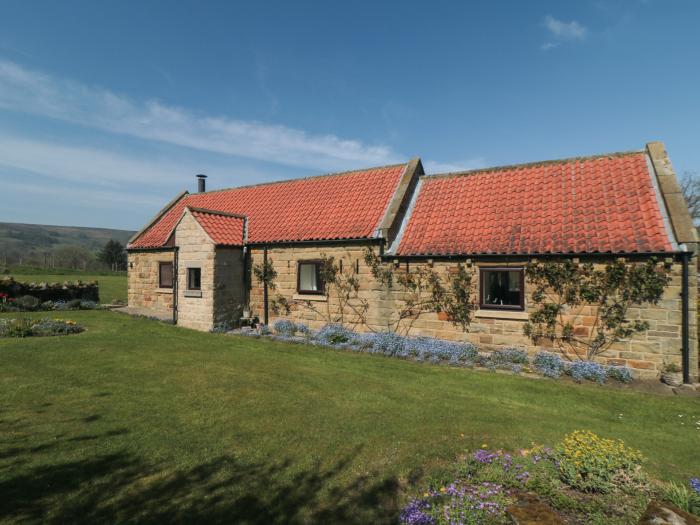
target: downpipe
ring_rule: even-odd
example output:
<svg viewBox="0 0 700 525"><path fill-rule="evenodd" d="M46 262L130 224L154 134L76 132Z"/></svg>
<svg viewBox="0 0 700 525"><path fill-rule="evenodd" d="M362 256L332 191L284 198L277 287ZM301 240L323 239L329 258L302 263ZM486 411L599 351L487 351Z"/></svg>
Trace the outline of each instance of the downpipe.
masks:
<svg viewBox="0 0 700 525"><path fill-rule="evenodd" d="M689 299L690 295L689 284L689 268L691 252L681 252L682 272L682 290L681 294L682 298L682 355L683 381L686 385L691 383L690 376L690 353L689 330Z"/></svg>
<svg viewBox="0 0 700 525"><path fill-rule="evenodd" d="M263 291L264 307L264 324L266 327L269 323L268 310L268 287L267 278L268 258L268 254L267 245L263 249L263 261L264 283Z"/></svg>
<svg viewBox="0 0 700 525"><path fill-rule="evenodd" d="M174 250L173 273L173 324L176 325L178 318L178 274L179 252L179 248L175 246Z"/></svg>

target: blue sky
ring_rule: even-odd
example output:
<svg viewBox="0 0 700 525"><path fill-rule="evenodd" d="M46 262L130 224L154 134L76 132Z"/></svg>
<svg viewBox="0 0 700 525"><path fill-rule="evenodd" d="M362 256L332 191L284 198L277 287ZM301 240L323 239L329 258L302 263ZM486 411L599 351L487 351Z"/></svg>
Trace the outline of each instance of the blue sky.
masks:
<svg viewBox="0 0 700 525"><path fill-rule="evenodd" d="M508 2L188 2L0 1L0 221L8 221L137 229L181 189L195 190L195 173L207 172L209 189L393 163L420 155L429 173L642 148L647 141L664 140L678 173L700 170L700 30L700 2L675 0Z"/></svg>

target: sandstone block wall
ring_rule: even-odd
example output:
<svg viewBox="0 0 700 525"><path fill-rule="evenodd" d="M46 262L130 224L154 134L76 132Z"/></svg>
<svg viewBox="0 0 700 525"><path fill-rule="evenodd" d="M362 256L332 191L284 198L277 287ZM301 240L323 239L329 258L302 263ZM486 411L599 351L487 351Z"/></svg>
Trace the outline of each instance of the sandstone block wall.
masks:
<svg viewBox="0 0 700 525"><path fill-rule="evenodd" d="M177 323L182 326L199 330L208 331L214 326L214 286L215 246L208 236L197 222L190 214L186 212L175 231L176 243L179 249L178 256L178 310ZM191 291L187 289L187 268L201 268L201 291Z"/></svg>
<svg viewBox="0 0 700 525"><path fill-rule="evenodd" d="M173 305L173 289L159 289L159 262L173 262L175 253L171 250L155 251L131 252L128 255L128 305L132 307L147 308L161 311L165 310L172 311Z"/></svg>
<svg viewBox="0 0 700 525"><path fill-rule="evenodd" d="M305 245L280 248L268 248L268 256L277 272L276 289L269 291L270 303L280 294L293 304L290 315L276 315L270 309L270 323L280 318L290 318L307 324L310 328L317 329L331 320L340 320L340 313L337 298L332 292L327 291L325 296L312 297L310 304L306 303L307 297L297 295L297 261L318 259L324 254L343 261L344 269L357 268L360 285L359 299L367 301L366 323L355 326L357 331L384 330L402 304L402 296L398 288L390 292L374 279L363 258L363 245L339 246L318 245L314 246ZM659 304L636 307L631 310L631 318L649 321L650 327L648 331L616 344L598 359L604 363L629 366L641 377L657 377L665 363L681 363L681 263L674 263L671 272L671 282ZM525 312L482 310L477 311L467 333L450 322L445 316L432 313L423 315L411 324L407 334L473 342L487 351L508 345L522 346L532 354L542 350L558 351L545 343L536 347L521 331L529 313L534 309L529 300L530 290L526 281L525 287L526 305ZM690 324L691 368L697 378L698 349L696 315L697 276L691 270ZM250 301L251 312L263 319L263 289L253 276L251 280ZM472 260L471 268L474 273L475 293L478 289L478 268L482 266L523 267L528 261L497 262ZM595 313L592 308L582 310L574 322L579 335L588 335ZM443 276L456 266L456 262L436 261L433 266ZM251 265L262 264L263 249L251 249ZM350 309L346 309L344 323L352 326L357 317ZM428 263L409 262L409 268Z"/></svg>
<svg viewBox="0 0 700 525"><path fill-rule="evenodd" d="M245 307L246 294L244 268L244 254L242 248L233 248L220 247L216 249L214 263L214 324L227 323L236 324L240 318Z"/></svg>

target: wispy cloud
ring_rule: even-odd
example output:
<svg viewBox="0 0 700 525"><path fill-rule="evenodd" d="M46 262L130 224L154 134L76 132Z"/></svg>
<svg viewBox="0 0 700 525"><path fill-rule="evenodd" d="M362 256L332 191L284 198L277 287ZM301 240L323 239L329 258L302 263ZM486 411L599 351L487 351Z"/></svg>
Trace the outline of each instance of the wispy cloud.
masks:
<svg viewBox="0 0 700 525"><path fill-rule="evenodd" d="M0 166L33 173L57 180L79 182L83 185L111 188L138 184L140 188L147 187L158 187L173 181L181 175L190 177L197 169L192 166L183 166L175 163L140 160L100 149L64 145L0 134Z"/></svg>
<svg viewBox="0 0 700 525"><path fill-rule="evenodd" d="M318 135L282 125L269 124L226 117L202 114L186 109L164 104L156 100L138 101L117 93L28 69L9 61L0 61L0 108L39 115L115 133L207 151L294 166L326 170L391 163L400 159L388 146L366 144L358 140L344 139L332 134Z"/></svg>
<svg viewBox="0 0 700 525"><path fill-rule="evenodd" d="M543 23L550 35L552 39L540 46L540 50L549 50L558 47L562 42L581 41L587 37L588 29L578 21L574 20L567 22L558 19L548 14L544 19Z"/></svg>
<svg viewBox="0 0 700 525"><path fill-rule="evenodd" d="M487 166L486 160L480 156L476 158L454 162L441 162L428 160L424 161L424 168L427 174L433 174L465 171L483 168Z"/></svg>

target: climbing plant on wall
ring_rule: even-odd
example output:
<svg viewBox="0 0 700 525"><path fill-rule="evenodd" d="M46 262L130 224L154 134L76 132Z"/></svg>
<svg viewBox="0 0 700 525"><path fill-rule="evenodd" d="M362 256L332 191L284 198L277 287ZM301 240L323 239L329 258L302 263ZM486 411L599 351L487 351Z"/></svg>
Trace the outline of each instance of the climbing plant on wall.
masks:
<svg viewBox="0 0 700 525"><path fill-rule="evenodd" d="M357 269L354 265L343 265L342 260L338 260L334 257L321 253L321 262L320 277L324 284L324 288L328 299L321 304L307 300L299 300L297 303L314 312L328 323L338 323L353 327L367 323L366 316L370 306L368 300L359 296L360 281Z"/></svg>
<svg viewBox="0 0 700 525"><path fill-rule="evenodd" d="M427 264L419 264L407 269L384 261L370 248L366 248L364 254L365 263L370 267L373 277L394 294L398 306L387 322L387 327L390 331L408 333L414 322L424 314L429 312L438 313L444 312L453 324L467 332L477 306L474 291L474 273L461 263L448 270L447 275L443 278L434 268Z"/></svg>
<svg viewBox="0 0 700 525"><path fill-rule="evenodd" d="M261 263L253 265L252 270L256 279L261 286L267 285L268 291L276 292L276 285L275 281L278 275L271 258L267 258ZM270 300L270 310L276 315L289 315L291 308L290 302L280 293L275 293Z"/></svg>
<svg viewBox="0 0 700 525"><path fill-rule="evenodd" d="M595 266L590 263L579 263L570 259L530 263L526 269L527 282L532 288L531 300L535 309L530 313L528 322L524 326L524 333L537 345L545 339L568 355L580 359L590 360L604 352L613 344L634 334L648 330L649 322L639 319L630 319L629 311L633 305L658 304L670 279L670 264L661 264L653 258L641 263L629 263L620 259L602 266Z"/></svg>

